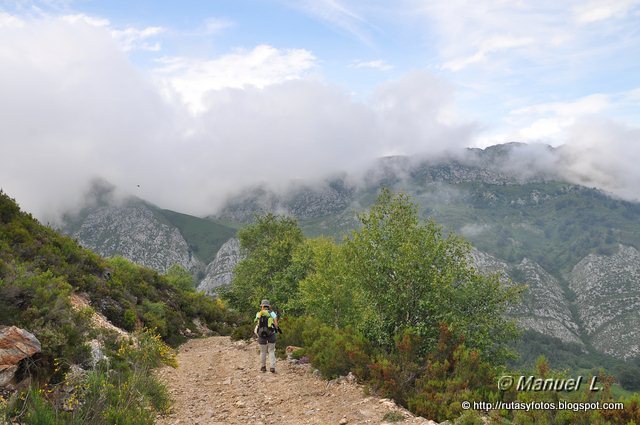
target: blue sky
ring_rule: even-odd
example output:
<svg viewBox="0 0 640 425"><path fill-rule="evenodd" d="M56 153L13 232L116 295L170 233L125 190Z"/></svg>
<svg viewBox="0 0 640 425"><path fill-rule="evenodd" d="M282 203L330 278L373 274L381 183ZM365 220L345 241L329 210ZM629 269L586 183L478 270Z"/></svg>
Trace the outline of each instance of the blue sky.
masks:
<svg viewBox="0 0 640 425"><path fill-rule="evenodd" d="M176 155L190 166L180 166L173 179L145 194L159 202L171 202L162 195L168 185L175 189L195 182L207 188L206 200L186 209L203 213L220 199L220 180L229 188L254 182L309 178L326 172L363 165L345 158L369 159L390 154L421 154L468 146L484 146L512 141L570 145L583 155L577 170L592 160L583 152L638 152L637 132L640 125L640 0L536 1L352 1L346 0L108 1L78 0L0 1L0 58L6 69L0 71L0 106L12 116L4 144L24 156L26 144L57 152L75 149L71 156L89 165L72 168L76 174L101 176L122 186L132 176L153 186ZM2 176L6 188L25 194L27 204L36 205L38 181L28 182L17 169ZM155 166L135 167L135 161L121 165L120 156L141 155L152 150L166 153L151 155ZM52 183L82 191L71 174ZM235 172L243 163L251 163L251 176ZM95 157L109 158L109 168L94 164ZM185 206L196 189L173 203ZM28 120L44 123L41 131L34 131ZM298 161L279 162L282 157L295 154ZM619 132L625 144L609 139Z"/></svg>

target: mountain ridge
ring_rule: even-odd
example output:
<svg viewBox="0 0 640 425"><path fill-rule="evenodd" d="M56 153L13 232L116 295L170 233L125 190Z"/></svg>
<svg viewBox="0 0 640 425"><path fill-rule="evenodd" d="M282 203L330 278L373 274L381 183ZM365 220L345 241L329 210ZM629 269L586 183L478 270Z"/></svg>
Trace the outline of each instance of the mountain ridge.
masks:
<svg viewBox="0 0 640 425"><path fill-rule="evenodd" d="M237 228L251 221L256 214L271 212L297 217L306 235L341 238L357 225L357 214L373 203L381 186L408 193L417 205L423 219L433 218L444 226L446 231L463 234L484 256L490 256L503 273L518 282L531 284L520 311L513 312L526 327L590 349L593 336L619 339L625 320L635 323L633 314L607 312L609 327L602 333L586 328L593 319L591 300L599 299L595 293L587 300L576 296L576 278L571 276L575 267L588 256L615 257L618 250L637 249L640 245L640 204L622 200L598 190L561 180L560 174L549 165L560 160L557 155L561 148L513 143L483 149L469 149L463 154L442 158L385 157L381 159L358 180L345 175L337 176L316 185L297 183L289 191L277 192L264 187L255 187L235 195L214 215L206 218L225 224L227 228ZM230 251L228 246L224 262L200 264L200 288L211 294L219 284L229 283L233 263L240 258L239 246ZM625 343L604 351L622 359L637 355L637 347ZM622 261L595 261L601 267L628 267ZM624 307L624 301L603 300L603 306L618 310ZM626 285L621 272L615 272L613 286ZM590 282L596 277L586 273L581 279ZM601 283L595 282L604 291L607 287ZM606 348L599 344L596 349L601 351Z"/></svg>

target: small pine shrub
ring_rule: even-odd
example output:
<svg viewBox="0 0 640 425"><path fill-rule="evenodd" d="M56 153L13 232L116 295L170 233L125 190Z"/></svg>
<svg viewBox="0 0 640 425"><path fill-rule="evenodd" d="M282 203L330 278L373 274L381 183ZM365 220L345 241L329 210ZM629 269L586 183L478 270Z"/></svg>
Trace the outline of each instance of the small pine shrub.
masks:
<svg viewBox="0 0 640 425"><path fill-rule="evenodd" d="M485 425L485 421L482 416L477 411L471 410L467 410L458 418L454 420L454 425Z"/></svg>
<svg viewBox="0 0 640 425"><path fill-rule="evenodd" d="M624 406L624 409L618 410L604 410L600 411L603 418L613 423L636 424L640 424L640 393L634 393L629 396L617 401L622 402Z"/></svg>
<svg viewBox="0 0 640 425"><path fill-rule="evenodd" d="M402 413L394 411L390 411L385 414L383 418L383 421L393 423L404 421L407 418Z"/></svg>
<svg viewBox="0 0 640 425"><path fill-rule="evenodd" d="M422 358L419 353L422 345L422 339L411 329L406 329L395 338L396 351L392 354L380 355L370 367L371 372L370 379L370 383L375 390L385 396L392 398L401 404L405 405L408 399L413 393L416 378L421 374L424 368L421 366L422 362Z"/></svg>
<svg viewBox="0 0 640 425"><path fill-rule="evenodd" d="M461 402L471 400L496 401L498 396L495 391L495 371L492 366L482 360L480 353L475 350L467 349L462 343L462 339L457 338L452 334L447 326L441 325L437 349L427 357L425 370L415 383L415 392L408 400L408 406L416 414L439 421L458 418L463 412Z"/></svg>
<svg viewBox="0 0 640 425"><path fill-rule="evenodd" d="M134 308L128 308L124 313L124 329L128 331L133 331L135 328L138 319L137 314Z"/></svg>
<svg viewBox="0 0 640 425"><path fill-rule="evenodd" d="M170 406L170 399L167 388L150 371L162 365L177 367L174 351L162 341L159 336L147 331L136 334L137 344L120 341L116 351L108 352L111 359L108 368L104 365L88 373L83 382L78 385L78 398L83 402L73 411L72 418L78 423L107 424L154 424L156 412L166 413Z"/></svg>

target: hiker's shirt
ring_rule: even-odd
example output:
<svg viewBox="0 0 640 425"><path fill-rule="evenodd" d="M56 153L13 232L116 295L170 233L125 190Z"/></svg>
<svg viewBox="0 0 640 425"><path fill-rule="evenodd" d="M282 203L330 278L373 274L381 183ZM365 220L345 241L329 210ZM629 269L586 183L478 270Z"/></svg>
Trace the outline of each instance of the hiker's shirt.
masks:
<svg viewBox="0 0 640 425"><path fill-rule="evenodd" d="M277 318L277 314L273 311L260 310L256 314L255 320L254 321L259 323L260 318L263 316L268 316L268 326L271 331L266 339L258 336L258 344L276 343L276 333L274 325Z"/></svg>

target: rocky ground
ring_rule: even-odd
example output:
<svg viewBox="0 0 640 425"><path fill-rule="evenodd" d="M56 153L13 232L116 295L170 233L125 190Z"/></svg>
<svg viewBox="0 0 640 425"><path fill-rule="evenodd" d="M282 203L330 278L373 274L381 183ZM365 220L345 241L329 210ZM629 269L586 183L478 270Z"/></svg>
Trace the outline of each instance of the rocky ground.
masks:
<svg viewBox="0 0 640 425"><path fill-rule="evenodd" d="M277 374L259 372L259 351L257 343L233 342L227 337L211 337L192 340L181 346L178 355L178 369L167 367L159 370L158 375L168 385L174 404L169 414L158 417L158 424L199 424L203 425L242 424L264 425L271 424L285 425L314 424L384 424L385 415L390 412L399 412L407 418L401 424L435 425L434 422L412 415L389 400L365 395L361 386L343 379L328 382L315 374L309 365L297 365L284 360L278 360Z"/></svg>

